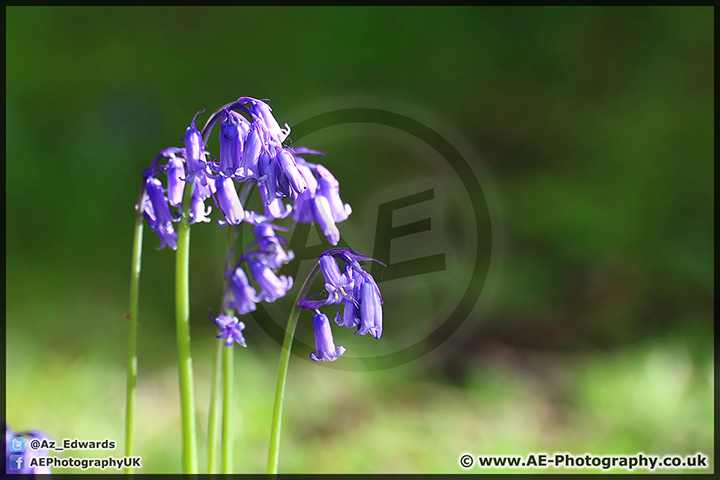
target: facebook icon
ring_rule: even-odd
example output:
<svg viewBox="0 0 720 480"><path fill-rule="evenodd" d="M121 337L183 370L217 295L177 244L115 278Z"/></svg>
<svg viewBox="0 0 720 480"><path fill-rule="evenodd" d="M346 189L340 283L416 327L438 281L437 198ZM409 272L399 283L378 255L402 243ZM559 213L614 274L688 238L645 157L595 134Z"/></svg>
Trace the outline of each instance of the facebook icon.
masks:
<svg viewBox="0 0 720 480"><path fill-rule="evenodd" d="M9 465L11 470L22 470L24 465L24 456L22 455L11 455L9 458Z"/></svg>

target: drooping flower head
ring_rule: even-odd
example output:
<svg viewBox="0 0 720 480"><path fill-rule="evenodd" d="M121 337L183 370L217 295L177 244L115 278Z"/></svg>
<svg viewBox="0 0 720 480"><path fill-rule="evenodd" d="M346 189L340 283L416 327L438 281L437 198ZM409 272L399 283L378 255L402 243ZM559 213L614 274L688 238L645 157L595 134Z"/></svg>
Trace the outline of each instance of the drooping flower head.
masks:
<svg viewBox="0 0 720 480"><path fill-rule="evenodd" d="M246 257L254 256L262 263L272 269L276 269L293 260L295 254L291 251L286 252L281 243L282 238L276 235L273 225L269 223L259 223L252 228L256 239L254 243L260 248L257 251L245 253Z"/></svg>
<svg viewBox="0 0 720 480"><path fill-rule="evenodd" d="M320 255L319 262L321 272L326 280L325 288L326 288L328 295L327 299L324 304L339 304L346 300L352 298L353 284L353 278L352 273L341 273L337 259L331 255Z"/></svg>
<svg viewBox="0 0 720 480"><path fill-rule="evenodd" d="M241 171L242 158L246 134L249 128L248 123L241 115L234 115L229 111L226 108L223 113L219 136L220 136L220 157L219 162L213 162L209 164L210 169L217 175L228 177L232 177L237 176L242 177L246 176L245 172Z"/></svg>
<svg viewBox="0 0 720 480"><path fill-rule="evenodd" d="M177 247L177 233L172 224L181 218L172 214L168 205L168 199L164 192L162 184L159 180L153 177L147 177L145 185L145 194L143 198L143 214L149 225L155 232L158 236L161 242L159 249L163 249L168 244L174 251Z"/></svg>
<svg viewBox="0 0 720 480"><path fill-rule="evenodd" d="M342 346L335 346L328 317L317 310L313 318L313 326L315 337L316 353L311 353L311 359L316 362L323 361L334 361L343 354L347 350Z"/></svg>
<svg viewBox="0 0 720 480"><path fill-rule="evenodd" d="M299 195L296 201L293 218L298 223L317 223L330 244L335 245L339 242L340 234L336 224L348 218L352 211L349 205L342 202L339 195L339 183L326 167L306 162L300 157L296 157L298 161L298 169L302 174L306 181L308 188ZM320 153L312 151L296 149L296 152L301 151L307 153Z"/></svg>
<svg viewBox="0 0 720 480"><path fill-rule="evenodd" d="M171 205L175 207L181 207L185 185L184 179L185 175L183 160L174 155L169 158L167 165L168 202Z"/></svg>
<svg viewBox="0 0 720 480"><path fill-rule="evenodd" d="M263 140L264 136L261 129L262 128L257 122L253 122L248 128L247 132L241 160L241 166L247 178L254 179L259 179L263 175L260 171L261 167L258 162L262 154L266 154L268 147Z"/></svg>
<svg viewBox="0 0 720 480"><path fill-rule="evenodd" d="M184 141L185 143L187 174L185 181L189 183L193 183L197 180L201 185L206 185L205 166L206 168L204 143L201 133L195 125L196 116L205 111L203 110L196 113L191 122L191 124L186 130Z"/></svg>
<svg viewBox="0 0 720 480"><path fill-rule="evenodd" d="M284 296L293 284L293 279L284 275L277 275L274 271L291 260L295 257L292 251L285 251L281 243L281 238L275 234L274 226L266 222L265 218L259 216L255 218L245 218L248 223L255 224L253 228L256 238L243 253L233 268L228 268L234 249L228 253L226 268L226 289L223 304L223 311L229 309L240 314L245 314L256 310L256 304L261 301L272 302ZM243 267L244 263L249 268L250 276L260 287L259 294L251 284Z"/></svg>
<svg viewBox="0 0 720 480"><path fill-rule="evenodd" d="M261 175L258 182L265 187L264 202L267 206L277 199L286 197L294 201L309 187L306 177L299 171L300 159L294 156L292 149L285 147L276 147L268 143L258 156L258 170Z"/></svg>
<svg viewBox="0 0 720 480"><path fill-rule="evenodd" d="M218 219L219 225L227 225L225 224L238 225L244 219L245 213L244 209L240 200L232 178L227 177L217 178L215 183L216 187L216 204L225 217L226 220Z"/></svg>
<svg viewBox="0 0 720 480"><path fill-rule="evenodd" d="M337 312L335 321L338 325L350 328L357 328L356 334L364 335L369 333L377 339L381 338L383 325L382 298L380 291L373 277L362 268L359 262L369 260L378 261L348 248L335 248L324 252L319 259L320 270L325 280L325 289L328 296L324 299L312 299L320 294L315 294L300 301L298 305L304 308L318 312L319 307L330 305L343 305L343 313ZM317 343L319 335L327 345L327 339L332 340L329 324L325 326L320 319L316 322L314 317L313 326L323 327L321 331L315 330ZM341 270L338 260L342 260L344 265ZM336 356L329 361L336 359L341 353Z"/></svg>
<svg viewBox="0 0 720 480"><path fill-rule="evenodd" d="M280 144L286 139L290 132L290 127L285 123L285 129L281 129L277 121L272 114L272 109L264 100L260 100L250 97L240 97L237 103L249 104L249 111L253 117L260 119L269 138L273 143Z"/></svg>
<svg viewBox="0 0 720 480"><path fill-rule="evenodd" d="M245 314L250 312L256 310L256 303L261 301L254 288L250 285L245 271L238 265L232 271L228 276L228 287L231 298L229 301L229 307L241 314Z"/></svg>
<svg viewBox="0 0 720 480"><path fill-rule="evenodd" d="M222 331L215 337L225 339L225 346L230 347L236 342L244 347L247 346L242 333L246 325L236 317L231 315L224 314L214 318L212 316L212 312L210 312L210 318L218 327Z"/></svg>
<svg viewBox="0 0 720 480"><path fill-rule="evenodd" d="M343 260L346 278L352 276L352 294L343 298L344 310L343 315L337 314L335 320L340 325L350 328L358 327L356 334L364 335L370 333L377 339L381 338L383 315L382 308L383 300L380 291L374 278L360 266L359 262L370 260L375 261L385 266L382 262L366 256L348 248L336 248L325 253Z"/></svg>
<svg viewBox="0 0 720 480"><path fill-rule="evenodd" d="M283 275L277 276L270 267L264 264L256 258L248 259L248 264L252 275L255 280L261 287L261 292L257 297L268 302L273 302L278 299L283 297L293 285L293 278Z"/></svg>

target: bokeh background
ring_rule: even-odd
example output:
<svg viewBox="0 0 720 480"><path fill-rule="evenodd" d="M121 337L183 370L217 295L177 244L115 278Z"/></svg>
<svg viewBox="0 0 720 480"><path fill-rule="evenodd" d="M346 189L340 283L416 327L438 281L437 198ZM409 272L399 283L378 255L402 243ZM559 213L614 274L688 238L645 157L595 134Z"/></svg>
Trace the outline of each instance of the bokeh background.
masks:
<svg viewBox="0 0 720 480"><path fill-rule="evenodd" d="M414 106L449 126L477 156L472 167L492 189L498 266L490 294L449 340L423 357L399 367L369 371L343 371L292 358L280 462L281 472L460 472L460 453L522 455L532 452L589 454L708 454L714 471L713 221L713 12L712 7L664 8L144 8L7 7L6 44L6 420L14 430L41 429L56 438L123 440L128 291L133 223L140 173L160 149L179 143L193 113L216 108L242 95L270 98L279 122L299 122L309 107L327 99L366 96ZM173 324L173 251L154 251L159 240L146 228L141 285L137 448L146 472L177 472L180 468L179 406ZM235 352L236 472L264 472L279 346L249 319L246 337L251 347ZM226 234L214 225L193 229L191 277L192 330L202 467L214 331L206 312L219 301ZM362 145L350 152L332 148L324 163L340 178L344 200L359 202L374 183L404 175L393 159L373 158L389 168L365 167ZM396 305L385 334L379 344L392 347L411 326ZM342 337L349 354L373 339ZM361 230L351 217L340 229ZM98 456L91 452L70 452L74 456Z"/></svg>

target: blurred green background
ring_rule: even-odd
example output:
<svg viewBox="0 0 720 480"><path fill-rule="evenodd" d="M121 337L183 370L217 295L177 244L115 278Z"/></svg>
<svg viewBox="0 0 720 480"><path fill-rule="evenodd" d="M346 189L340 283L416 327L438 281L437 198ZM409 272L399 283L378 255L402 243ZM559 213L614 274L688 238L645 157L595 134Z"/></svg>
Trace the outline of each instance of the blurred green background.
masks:
<svg viewBox="0 0 720 480"><path fill-rule="evenodd" d="M405 366L372 372L346 372L292 358L280 462L281 472L464 472L457 464L460 453L522 455L532 452L591 454L708 454L714 471L713 210L713 11L711 7L663 8L93 8L7 7L6 114L6 420L14 430L41 429L56 438L123 440L128 290L134 210L141 173L160 149L180 142L193 113L216 108L243 95L270 98L279 123L299 121L306 105L348 95L367 95L415 105L453 127L482 159L496 193L496 229L502 226L499 271L488 306L474 311L456 334L435 351ZM173 252L154 250L159 240L146 228L141 284L137 448L146 472L175 472L180 470L179 406L173 323ZM248 320L248 348L236 351L236 472L264 472L279 347ZM206 313L221 297L225 233L209 225L193 229L191 276L194 356L199 429L204 440L214 331ZM323 160L341 182L344 201L361 200L357 173L372 178L397 171L360 168L337 151ZM347 352L370 339L346 337ZM398 342L387 330L380 344ZM353 215L339 229L353 229ZM92 452L70 452L74 456L99 456Z"/></svg>

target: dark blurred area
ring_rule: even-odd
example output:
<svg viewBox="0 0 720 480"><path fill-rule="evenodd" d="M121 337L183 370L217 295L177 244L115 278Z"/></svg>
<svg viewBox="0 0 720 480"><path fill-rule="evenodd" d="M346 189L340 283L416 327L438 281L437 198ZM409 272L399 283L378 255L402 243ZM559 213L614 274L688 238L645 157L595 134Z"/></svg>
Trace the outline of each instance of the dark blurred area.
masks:
<svg viewBox="0 0 720 480"><path fill-rule="evenodd" d="M557 355L620 351L638 344L681 344L695 363L713 355L714 268L714 115L714 24L712 7L461 8L327 7L10 7L6 8L6 171L7 341L39 344L45 355L87 356L125 361L126 314L135 204L143 170L162 147L181 145L185 129L196 111L207 108L201 124L214 109L243 95L269 98L280 124L302 120L297 112L313 102L355 94L395 99L433 113L457 131L482 160L497 193L496 216L502 229L502 254L492 299L484 310L471 312L460 332L420 362L437 380L467 387L476 368L494 369L498 361L552 377ZM146 228L141 286L141 358L154 368L174 365L174 253L154 250L160 241ZM220 301L226 232L211 224L193 230L191 261L192 298L193 338L215 334L206 313ZM345 197L361 199L365 193L353 184L358 175L383 176L384 171L364 169L332 152L324 161L340 181ZM250 334L261 355L278 351L273 341L259 333Z"/></svg>
<svg viewBox="0 0 720 480"><path fill-rule="evenodd" d="M109 302L125 302L133 214L140 173L159 149L179 143L189 117L202 107L211 110L243 93L271 97L278 117L307 100L360 91L416 102L456 126L483 158L494 177L504 205L506 252L501 292L487 322L477 323L477 346L496 340L521 349L613 348L646 336L681 335L700 348L710 334L713 305L713 219L712 104L714 83L711 10L702 8L265 8L10 8L7 13L7 210L8 313L19 312L34 295L53 302L70 296L101 295ZM151 256L156 240L147 238L143 285L157 285L166 275L156 262L171 263L168 250ZM66 330L48 319L42 334L52 338ZM9 317L9 332L31 325ZM337 178L347 177L341 161L332 165ZM169 289L155 295L167 303L173 294Z"/></svg>

